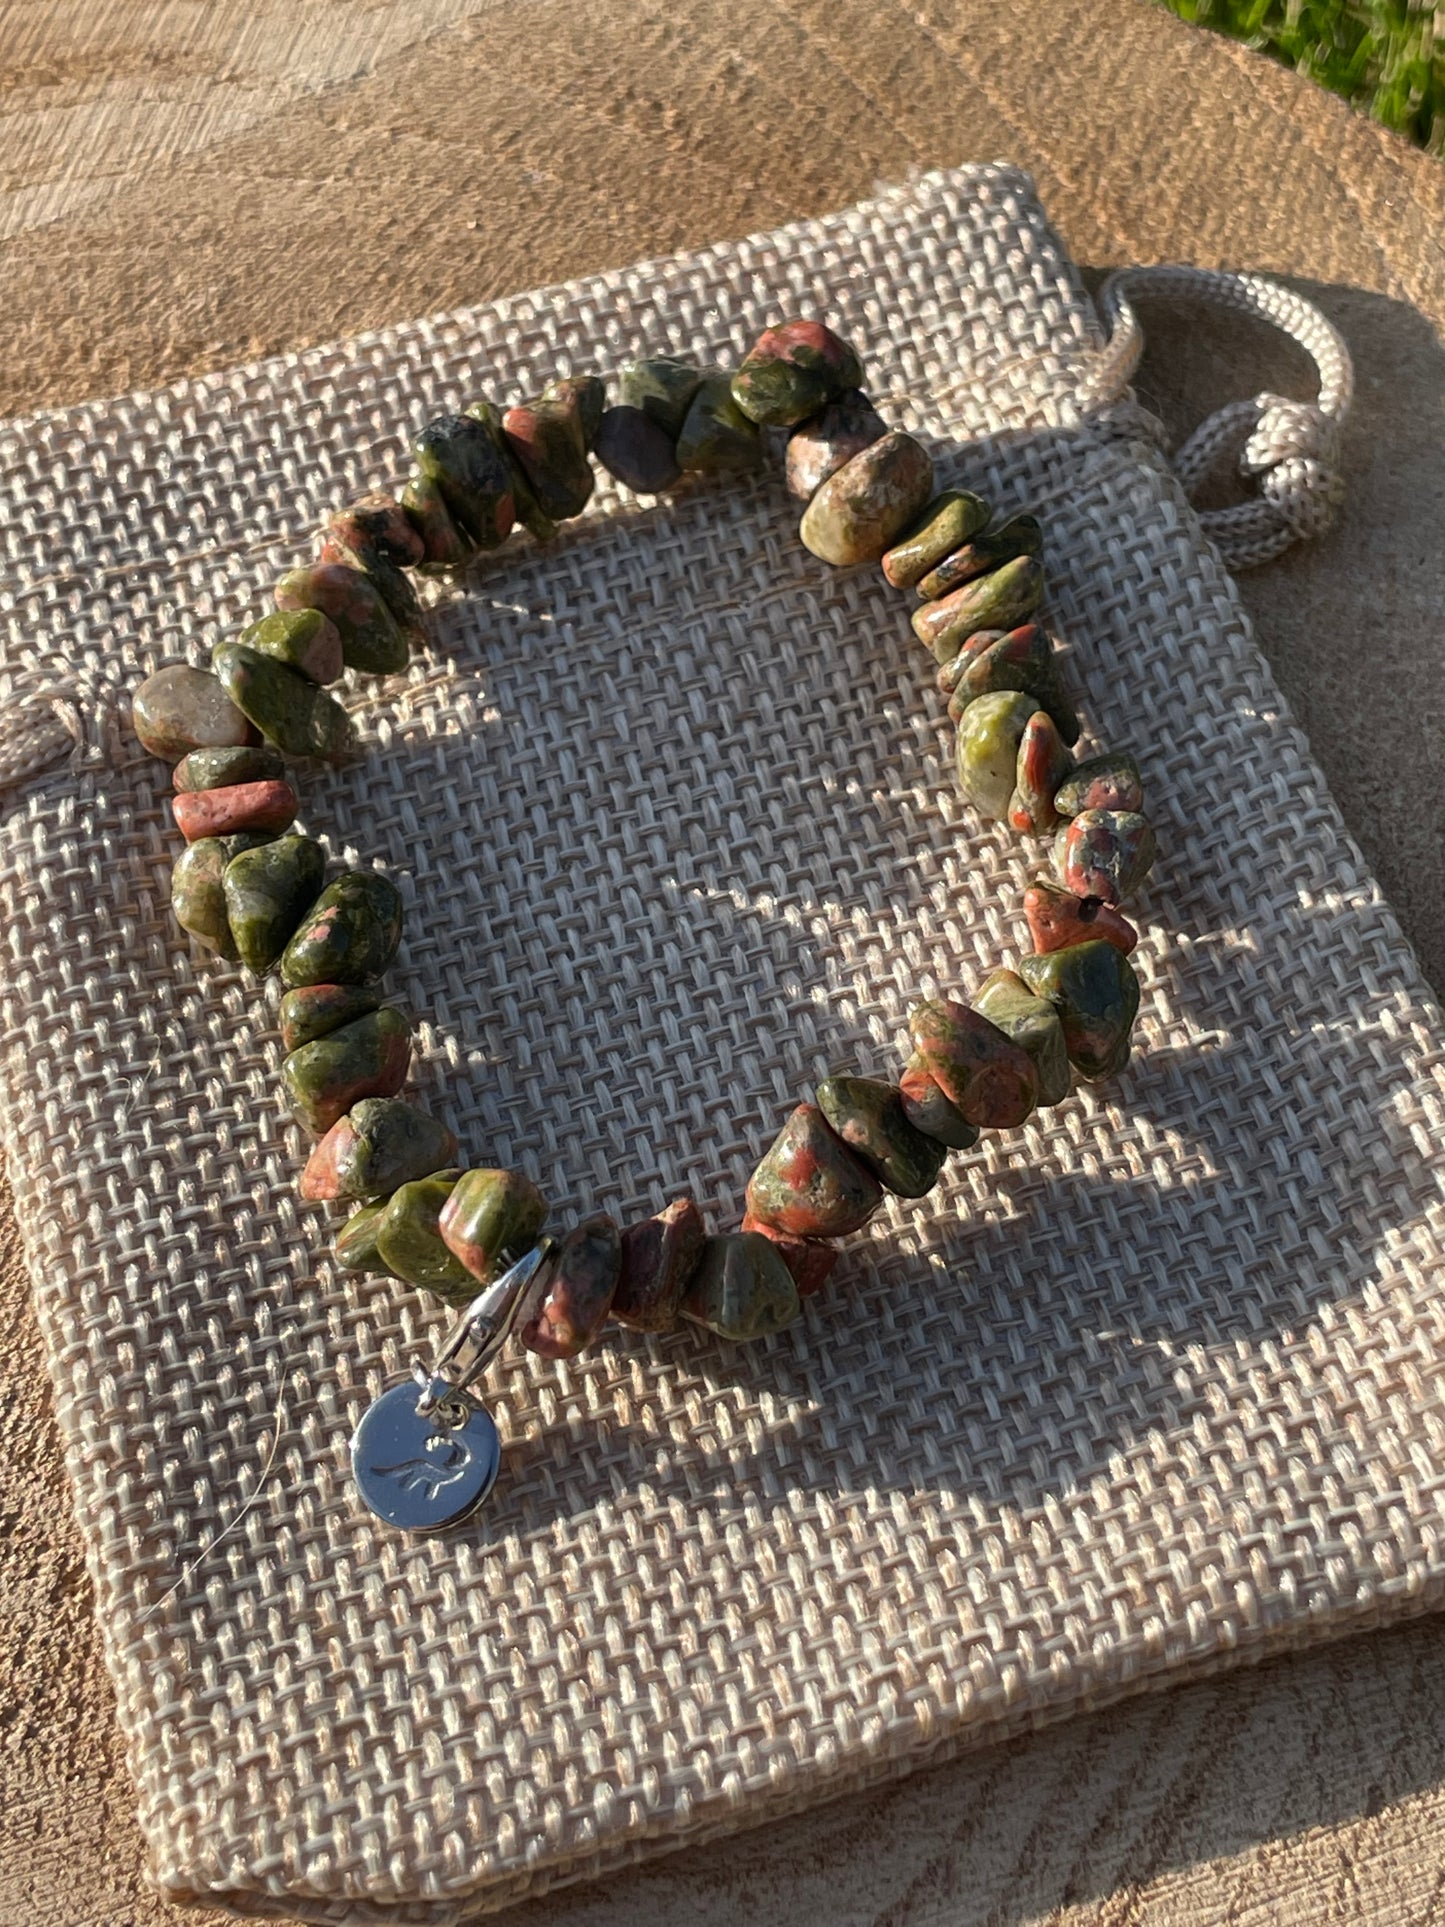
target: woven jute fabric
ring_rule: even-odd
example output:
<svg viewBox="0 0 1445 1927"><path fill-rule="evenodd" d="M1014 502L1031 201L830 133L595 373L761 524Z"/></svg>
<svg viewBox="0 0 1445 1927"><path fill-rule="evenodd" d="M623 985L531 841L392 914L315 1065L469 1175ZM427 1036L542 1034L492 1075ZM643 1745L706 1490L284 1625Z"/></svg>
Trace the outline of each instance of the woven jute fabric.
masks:
<svg viewBox="0 0 1445 1927"><path fill-rule="evenodd" d="M988 167L926 177L839 216L141 397L12 423L0 436L8 574L2 696L14 705L63 685L74 756L12 795L0 829L4 1137L155 1877L168 1891L314 1919L442 1923L678 1843L750 1824L1068 1710L1441 1603L1445 1176L1439 1014L1276 693L1224 573L1137 410L1099 403L1096 319L1022 174ZM185 945L170 917L167 776L118 726L136 680L252 617L330 506L403 473L408 436L437 411L655 349L735 357L767 319L824 312L860 345L879 405L930 442L940 473L1045 519L1052 604L1092 742L1139 751L1163 854L1140 903L1138 1052L1125 1074L953 1159L929 1200L891 1203L794 1328L746 1348L691 1328L649 1339L621 1332L565 1365L517 1354L492 1374L505 1470L483 1517L447 1540L408 1542L374 1523L349 1486L346 1440L368 1399L436 1339L446 1315L404 1287L336 1272L326 1211L296 1199L302 1136L278 1108L275 994ZM643 505L610 488L544 552L519 541L438 604L431 645L402 677L351 694L365 757L305 779L304 824L341 863L378 863L405 892L408 930L393 982L418 1021L417 1096L456 1127L471 1162L519 1165L546 1188L560 1222L598 1207L625 1218L689 1190L723 1228L783 1112L829 1068L894 1069L913 999L968 990L1026 945L1018 899L1045 856L961 804L931 667L877 571L829 572L806 554L777 476Z"/></svg>

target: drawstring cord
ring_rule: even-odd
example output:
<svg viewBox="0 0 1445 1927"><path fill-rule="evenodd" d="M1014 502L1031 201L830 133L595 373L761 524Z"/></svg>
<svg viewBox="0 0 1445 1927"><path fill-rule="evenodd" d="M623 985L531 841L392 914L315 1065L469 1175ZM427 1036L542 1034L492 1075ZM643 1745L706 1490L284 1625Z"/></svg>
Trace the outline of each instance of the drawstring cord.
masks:
<svg viewBox="0 0 1445 1927"><path fill-rule="evenodd" d="M1172 455L1171 462L1191 502L1225 456L1234 454L1239 475L1258 487L1251 500L1226 508L1199 510L1199 523L1233 572L1276 559L1297 541L1318 538L1334 523L1345 487L1339 467L1339 433L1353 398L1353 367L1341 335L1316 307L1289 289L1260 275L1176 266L1124 269L1107 277L1098 298L1110 338L1095 364L1093 386L1101 406L1123 399L1143 353L1144 333L1132 300L1141 296L1203 301L1271 323L1298 344L1315 363L1320 390L1312 403L1266 393L1225 406L1206 419Z"/></svg>

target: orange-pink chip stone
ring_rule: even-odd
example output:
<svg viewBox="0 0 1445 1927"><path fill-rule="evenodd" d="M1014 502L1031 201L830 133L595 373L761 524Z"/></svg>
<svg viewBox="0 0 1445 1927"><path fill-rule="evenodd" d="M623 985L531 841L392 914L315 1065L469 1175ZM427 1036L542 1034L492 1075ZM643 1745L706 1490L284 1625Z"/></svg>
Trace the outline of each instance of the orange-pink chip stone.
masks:
<svg viewBox="0 0 1445 1927"><path fill-rule="evenodd" d="M1023 905L1036 955L1044 955L1095 939L1106 940L1127 956L1138 944L1138 931L1112 906L1097 897L1080 897L1047 883L1035 883L1025 893Z"/></svg>
<svg viewBox="0 0 1445 1927"><path fill-rule="evenodd" d="M282 779L269 779L203 791L179 793L172 798L172 808L177 824L188 842L246 831L282 831L293 821L300 801L290 783Z"/></svg>

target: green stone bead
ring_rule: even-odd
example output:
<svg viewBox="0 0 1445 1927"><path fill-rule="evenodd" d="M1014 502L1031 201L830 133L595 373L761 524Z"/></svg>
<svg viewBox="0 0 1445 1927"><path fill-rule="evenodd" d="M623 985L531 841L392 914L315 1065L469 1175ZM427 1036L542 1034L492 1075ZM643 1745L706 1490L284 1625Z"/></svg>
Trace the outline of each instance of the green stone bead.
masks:
<svg viewBox="0 0 1445 1927"><path fill-rule="evenodd" d="M437 1120L415 1106L395 1098L365 1098L356 1103L347 1115L339 1119L314 1147L301 1177L300 1192L308 1200L368 1199L388 1194L401 1185L436 1173L455 1159L457 1147L454 1135Z"/></svg>
<svg viewBox="0 0 1445 1927"><path fill-rule="evenodd" d="M997 969L985 982L973 1000L973 1007L1029 1054L1038 1074L1038 1104L1046 1106L1062 1102L1071 1089L1070 1067L1063 1028L1057 1011L1049 1001L1034 995L1022 978L1010 969Z"/></svg>
<svg viewBox="0 0 1445 1927"><path fill-rule="evenodd" d="M731 380L732 398L747 417L762 426L790 427L819 411L835 394L862 386L862 368L855 351L826 325L812 320L790 320L768 329L760 336Z"/></svg>
<svg viewBox="0 0 1445 1927"><path fill-rule="evenodd" d="M828 403L819 414L798 424L789 435L785 458L785 482L789 493L806 504L826 481L856 455L886 435L889 429L865 395L857 391L846 392Z"/></svg>
<svg viewBox="0 0 1445 1927"><path fill-rule="evenodd" d="M1110 941L1095 939L1020 961L1019 973L1030 991L1051 1003L1059 1014L1070 1063L1088 1080L1109 1077L1123 1068L1130 1054L1130 1032L1141 1000L1138 979L1123 953Z"/></svg>
<svg viewBox="0 0 1445 1927"><path fill-rule="evenodd" d="M353 734L348 714L333 698L290 667L240 643L220 643L213 652L214 669L232 699L268 740L287 755L340 762L353 750Z"/></svg>
<svg viewBox="0 0 1445 1927"><path fill-rule="evenodd" d="M386 493L370 492L331 514L326 522L326 539L355 554L368 556L379 555L405 568L416 568L425 561L425 544L401 504Z"/></svg>
<svg viewBox="0 0 1445 1927"><path fill-rule="evenodd" d="M427 425L412 447L419 474L436 485L454 522L477 549L494 550L510 533L517 515L510 463L496 440L490 423L470 414L442 416Z"/></svg>
<svg viewBox="0 0 1445 1927"><path fill-rule="evenodd" d="M288 988L320 984L365 984L377 978L387 969L399 944L402 925L402 901L396 886L386 877L375 871L358 871L339 876L323 890L289 942L281 962L282 983Z"/></svg>
<svg viewBox="0 0 1445 1927"><path fill-rule="evenodd" d="M526 475L503 430L503 411L484 398L464 410L467 417L483 424L505 464L510 477L515 508L515 520L539 542L548 542L556 533L556 523L542 511Z"/></svg>
<svg viewBox="0 0 1445 1927"><path fill-rule="evenodd" d="M400 1186L387 1201L375 1233L376 1251L393 1275L410 1284L429 1291L448 1304L463 1305L475 1295L476 1282L442 1241L437 1222L457 1183L455 1174L445 1171Z"/></svg>
<svg viewBox="0 0 1445 1927"><path fill-rule="evenodd" d="M640 410L675 444L680 434L690 406L704 379L703 370L689 363L671 356L655 356L624 365L619 377L619 404Z"/></svg>
<svg viewBox="0 0 1445 1927"><path fill-rule="evenodd" d="M1131 755L1109 751L1076 764L1053 798L1059 816L1074 817L1090 809L1136 813L1142 810L1144 791L1138 764Z"/></svg>
<svg viewBox="0 0 1445 1927"><path fill-rule="evenodd" d="M143 680L132 701L132 722L136 736L147 750L173 764L196 749L245 746L257 742L256 728L215 675L189 665L177 664L165 667Z"/></svg>
<svg viewBox="0 0 1445 1927"><path fill-rule="evenodd" d="M501 1169L473 1169L462 1174L440 1224L441 1236L474 1280L489 1283L505 1266L524 1255L535 1243L547 1215L547 1199L522 1173Z"/></svg>
<svg viewBox="0 0 1445 1927"><path fill-rule="evenodd" d="M369 674L392 674L406 668L410 653L409 631L399 624L377 582L364 570L347 561L325 560L292 570L278 580L273 593L278 610L285 612L316 610L326 615L339 634L345 666ZM393 564L378 562L378 566L399 575ZM418 607L413 628L419 632L420 612ZM415 603L407 584L406 595Z"/></svg>
<svg viewBox="0 0 1445 1927"><path fill-rule="evenodd" d="M249 830L236 832L223 836L219 839L225 851L228 864L237 854L260 847L275 840L275 832Z"/></svg>
<svg viewBox="0 0 1445 1927"><path fill-rule="evenodd" d="M891 585L900 588L912 588L937 564L964 545L986 527L991 517L991 507L980 497L968 491L954 490L941 493L929 503L918 520L881 558L884 575Z"/></svg>
<svg viewBox="0 0 1445 1927"><path fill-rule="evenodd" d="M259 976L273 968L322 887L326 858L320 845L308 837L292 835L277 838L234 857L226 868L223 883L228 919L241 959Z"/></svg>
<svg viewBox="0 0 1445 1927"><path fill-rule="evenodd" d="M769 1238L755 1231L708 1237L703 1244L701 1259L684 1292L680 1308L685 1317L723 1337L743 1342L779 1331L799 1318L801 1307L796 1283L779 1251Z"/></svg>
<svg viewBox="0 0 1445 1927"><path fill-rule="evenodd" d="M922 1197L935 1186L946 1154L945 1144L915 1128L906 1116L898 1089L880 1080L839 1075L825 1080L817 1087L816 1102L831 1129L892 1193L910 1198Z"/></svg>
<svg viewBox="0 0 1445 1927"><path fill-rule="evenodd" d="M1115 906L1131 895L1152 868L1156 852L1155 835L1146 817L1137 812L1089 809L1064 822L1055 839L1054 862L1063 885L1076 895L1102 898L1107 903Z"/></svg>
<svg viewBox="0 0 1445 1927"><path fill-rule="evenodd" d="M750 1179L745 1196L748 1215L794 1237L821 1238L844 1236L863 1227L881 1203L881 1188L872 1171L836 1136L817 1107L802 1103L794 1109Z"/></svg>
<svg viewBox="0 0 1445 1927"><path fill-rule="evenodd" d="M376 1203L364 1205L349 1218L336 1237L334 1249L338 1264L346 1271L396 1276L382 1258L377 1247L377 1237L389 1198Z"/></svg>
<svg viewBox="0 0 1445 1927"><path fill-rule="evenodd" d="M278 1016L282 1045L290 1052L376 1010L380 1003L380 995L375 989L362 985L321 983L303 986L286 992L281 999Z"/></svg>
<svg viewBox="0 0 1445 1927"><path fill-rule="evenodd" d="M294 609L283 608L247 626L238 639L244 645L292 667L314 684L323 685L337 681L345 666L340 631L319 608L307 607Z"/></svg>
<svg viewBox="0 0 1445 1927"><path fill-rule="evenodd" d="M1015 689L1033 695L1037 706L1051 717L1063 743L1069 747L1079 739L1079 719L1064 689L1050 637L1042 626L1032 622L1006 632L984 629L969 637L955 656L939 670L938 685L950 697L949 714L955 721L978 696Z"/></svg>
<svg viewBox="0 0 1445 1927"><path fill-rule="evenodd" d="M916 519L933 488L933 465L927 450L911 436L895 430L870 444L833 473L813 495L801 519L799 534L804 546L819 559L838 567L878 560L900 533Z"/></svg>
<svg viewBox="0 0 1445 1927"><path fill-rule="evenodd" d="M762 427L790 427L820 411L830 397L830 384L822 373L779 360L764 366L750 366L745 362L732 378L731 393L738 406L752 420Z"/></svg>
<svg viewBox="0 0 1445 1927"><path fill-rule="evenodd" d="M1019 747L1037 704L1032 696L1016 691L1004 691L981 696L966 709L960 721L957 742L957 777L961 790L982 813L994 820L1006 820L1015 788Z"/></svg>
<svg viewBox="0 0 1445 1927"><path fill-rule="evenodd" d="M418 566L424 574L435 574L465 569L475 557L478 547L453 518L440 489L432 478L417 471L403 488L401 499L403 510L423 543L424 559Z"/></svg>
<svg viewBox="0 0 1445 1927"><path fill-rule="evenodd" d="M590 498L596 480L588 455L578 398L565 392L507 409L502 418L503 432L511 455L523 472L542 513L555 522L579 516Z"/></svg>
<svg viewBox="0 0 1445 1927"><path fill-rule="evenodd" d="M425 639L425 612L407 573L398 565L385 556L371 555L366 558L364 566L367 577L378 590L410 646L419 646Z"/></svg>
<svg viewBox="0 0 1445 1927"><path fill-rule="evenodd" d="M672 442L658 425L636 408L621 404L605 411L593 451L596 459L607 472L637 494L659 494L672 488L681 477Z"/></svg>
<svg viewBox="0 0 1445 1927"><path fill-rule="evenodd" d="M1029 618L1042 600L1044 576L1040 563L1032 556L1022 556L935 601L924 603L910 619L915 634L942 664L957 655L969 637L981 630L1008 630Z"/></svg>
<svg viewBox="0 0 1445 1927"><path fill-rule="evenodd" d="M172 777L173 789L178 793L190 794L253 782L281 780L286 776L286 764L274 751L264 745L192 750L176 767Z"/></svg>
<svg viewBox="0 0 1445 1927"><path fill-rule="evenodd" d="M958 655L939 665L935 677L935 686L950 699L948 714L951 720L957 721L967 704L980 694L989 693L987 688L974 689L965 694L960 693L960 687L972 662L995 643L1004 639L1008 632L993 630L978 631L964 644ZM1031 628L1014 631L1019 635L1034 633Z"/></svg>
<svg viewBox="0 0 1445 1927"><path fill-rule="evenodd" d="M231 962L240 955L229 927L222 879L229 859L222 839L205 838L188 845L175 862L172 873L171 902L177 922L201 942Z"/></svg>
<svg viewBox="0 0 1445 1927"><path fill-rule="evenodd" d="M717 372L706 375L693 398L678 437L675 453L681 471L706 475L736 475L754 471L762 464L764 451L758 428L733 401L728 374Z"/></svg>
<svg viewBox="0 0 1445 1927"><path fill-rule="evenodd" d="M1042 527L1032 515L1018 515L993 530L977 536L949 554L917 583L917 594L923 601L940 598L965 583L990 572L1019 556L1039 556L1043 544Z"/></svg>
<svg viewBox="0 0 1445 1927"><path fill-rule="evenodd" d="M404 1082L411 1056L411 1028L399 1011L384 1007L293 1051L282 1063L282 1081L288 1103L297 1120L318 1136L327 1132L363 1097L393 1097Z"/></svg>
<svg viewBox="0 0 1445 1927"><path fill-rule="evenodd" d="M841 1255L838 1243L824 1240L796 1238L745 1213L739 1228L743 1233L758 1233L770 1242L787 1267L801 1299L821 1291L828 1282Z"/></svg>
<svg viewBox="0 0 1445 1927"><path fill-rule="evenodd" d="M949 1099L928 1069L921 1056L916 1052L909 1057L900 1081L899 1094L905 1116L918 1131L951 1149L969 1149L977 1143L980 1132Z"/></svg>
<svg viewBox="0 0 1445 1927"><path fill-rule="evenodd" d="M631 1328L646 1331L670 1329L675 1323L681 1294L700 1258L707 1231L702 1214L691 1197L681 1197L650 1218L628 1226L622 1231L620 1276L610 1310L611 1318Z"/></svg>

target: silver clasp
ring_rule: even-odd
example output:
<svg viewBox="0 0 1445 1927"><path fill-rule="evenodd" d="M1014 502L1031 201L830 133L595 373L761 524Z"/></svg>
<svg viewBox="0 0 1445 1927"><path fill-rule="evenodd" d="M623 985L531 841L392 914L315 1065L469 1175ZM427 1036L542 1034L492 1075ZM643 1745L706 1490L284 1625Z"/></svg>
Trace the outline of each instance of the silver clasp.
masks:
<svg viewBox="0 0 1445 1927"><path fill-rule="evenodd" d="M552 1238L542 1238L537 1245L482 1291L463 1310L436 1355L430 1370L414 1362L413 1375L423 1390L415 1408L419 1417L435 1416L439 1425L457 1424L475 1404L467 1390L502 1349L514 1327L523 1302L544 1266L551 1265L557 1248Z"/></svg>

